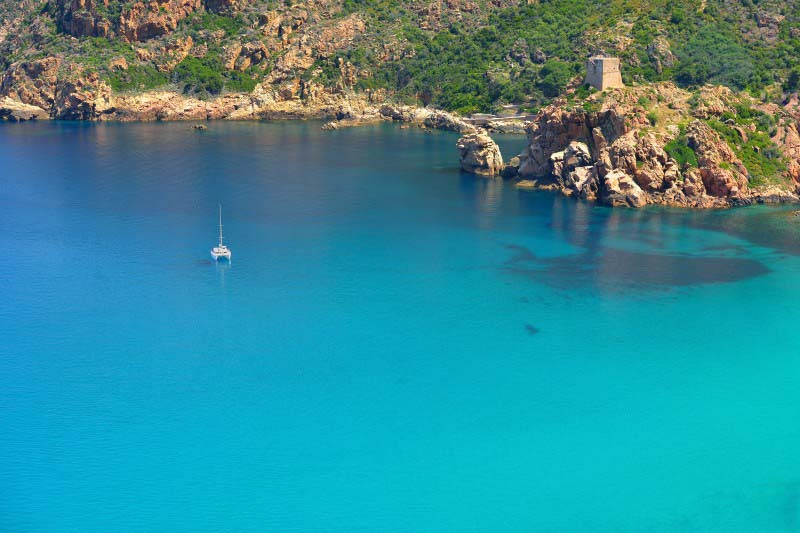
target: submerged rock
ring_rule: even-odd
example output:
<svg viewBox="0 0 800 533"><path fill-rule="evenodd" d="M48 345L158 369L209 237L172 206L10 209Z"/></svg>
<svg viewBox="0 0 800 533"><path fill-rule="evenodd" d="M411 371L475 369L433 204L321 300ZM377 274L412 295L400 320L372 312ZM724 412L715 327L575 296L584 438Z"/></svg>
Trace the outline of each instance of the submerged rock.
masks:
<svg viewBox="0 0 800 533"><path fill-rule="evenodd" d="M537 188L538 184L537 180L519 180L515 185L516 188L526 190L532 190Z"/></svg>

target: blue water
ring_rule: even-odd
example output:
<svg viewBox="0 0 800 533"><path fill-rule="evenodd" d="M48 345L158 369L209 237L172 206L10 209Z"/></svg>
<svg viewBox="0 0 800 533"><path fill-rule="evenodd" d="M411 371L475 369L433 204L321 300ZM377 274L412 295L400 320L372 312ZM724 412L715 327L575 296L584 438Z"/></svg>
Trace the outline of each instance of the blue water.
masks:
<svg viewBox="0 0 800 533"><path fill-rule="evenodd" d="M212 123L208 132L194 132L185 124L29 124L0 126L0 287L0 531L558 532L800 531L800 221L789 209L760 207L727 211L614 210L459 173L453 134L403 130L388 125L324 133L313 123ZM217 202L224 205L225 231L234 256L231 266L212 264L208 250L216 242ZM501 138L506 154L520 150L523 138Z"/></svg>

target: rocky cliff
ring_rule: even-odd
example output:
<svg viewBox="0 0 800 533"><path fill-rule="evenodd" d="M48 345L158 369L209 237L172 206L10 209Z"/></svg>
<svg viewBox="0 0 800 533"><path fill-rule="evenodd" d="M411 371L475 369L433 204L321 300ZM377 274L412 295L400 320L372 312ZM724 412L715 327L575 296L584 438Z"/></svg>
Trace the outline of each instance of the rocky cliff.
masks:
<svg viewBox="0 0 800 533"><path fill-rule="evenodd" d="M262 114L291 108L292 113L325 115L332 101L360 100L379 103L388 97L392 101L459 112L499 111L508 103L525 112L540 108L561 94L581 68L588 53L604 50L621 57L626 84L674 79L687 86L709 81L762 92L773 103L798 89L800 77L800 8L771 0L756 2L694 2L690 0L659 0L643 5L589 0L579 7L570 2L536 2L525 0L415 0L408 2L321 0L290 2L263 0L0 0L0 94L19 104L38 106L53 118L131 118L137 115L136 97L146 102L142 117L153 115L150 106L156 98L164 98L165 116L199 116L197 100L208 102L211 116L228 115L229 105L258 107ZM180 96L187 101L187 113L172 109ZM693 24L684 23L691 12Z"/></svg>
<svg viewBox="0 0 800 533"><path fill-rule="evenodd" d="M565 98L541 111L528 127L528 147L519 157L519 163L506 172L521 179L522 187L556 189L567 195L598 201L614 206L640 207L649 204L662 204L686 207L723 207L761 202L795 202L800 186L797 165L798 146L796 106L767 105L722 87L705 87L697 93L689 93L669 83L620 89L603 94L596 93L584 99Z"/></svg>

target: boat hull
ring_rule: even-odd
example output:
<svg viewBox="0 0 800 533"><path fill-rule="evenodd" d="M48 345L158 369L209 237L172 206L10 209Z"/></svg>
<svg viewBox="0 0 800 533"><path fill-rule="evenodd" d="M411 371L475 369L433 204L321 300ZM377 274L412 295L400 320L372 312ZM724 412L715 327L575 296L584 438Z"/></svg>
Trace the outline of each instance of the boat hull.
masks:
<svg viewBox="0 0 800 533"><path fill-rule="evenodd" d="M230 261L231 257L231 252L227 249L221 249L215 248L211 250L211 256L217 261L222 260L226 260Z"/></svg>

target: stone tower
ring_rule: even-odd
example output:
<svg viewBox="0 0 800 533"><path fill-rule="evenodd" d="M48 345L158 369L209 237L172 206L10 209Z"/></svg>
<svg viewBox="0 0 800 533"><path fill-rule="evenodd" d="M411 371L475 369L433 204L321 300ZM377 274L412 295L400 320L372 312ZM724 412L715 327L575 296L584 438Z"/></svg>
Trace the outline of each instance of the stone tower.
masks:
<svg viewBox="0 0 800 533"><path fill-rule="evenodd" d="M620 62L619 58L599 55L590 57L587 62L587 72L585 82L590 85L601 91L612 88L623 87L624 85L622 81L620 70Z"/></svg>

